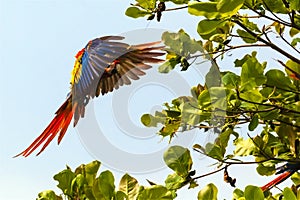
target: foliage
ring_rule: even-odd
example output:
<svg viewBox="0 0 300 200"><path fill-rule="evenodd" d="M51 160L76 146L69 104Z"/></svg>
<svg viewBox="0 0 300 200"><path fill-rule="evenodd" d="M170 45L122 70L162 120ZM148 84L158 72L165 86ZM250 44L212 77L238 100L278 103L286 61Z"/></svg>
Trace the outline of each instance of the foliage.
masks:
<svg viewBox="0 0 300 200"><path fill-rule="evenodd" d="M71 199L69 200L77 199L102 200L106 199L113 200L130 200L134 199L143 200L173 200L176 196L176 190L188 184L193 184L194 180L192 179L193 171L191 171L192 161L189 150L179 146L173 146L166 151L164 155L164 159L167 166L171 168L174 172L174 174L168 176L164 185L158 185L149 181L150 186L141 186L136 179L128 174L124 174L119 183L118 189L117 187L116 189L114 175L109 170L103 171L98 175L98 171L101 163L98 161L94 161L85 165L84 163L78 167L73 171L67 165L67 168L52 177L58 182L57 187L62 191L62 195L57 195L53 190L47 190L38 194L38 200L54 200Z"/></svg>
<svg viewBox="0 0 300 200"><path fill-rule="evenodd" d="M224 180L234 186L235 180L228 175L227 168L231 165L255 164L259 175L273 175L276 171L276 164L290 161L296 163L300 162L299 140L300 124L300 94L299 90L300 68L299 34L300 30L300 3L296 0L219 0L205 1L173 0L164 1L150 0L138 0L125 11L126 16L135 18L144 17L152 21L156 16L157 22L163 18L162 13L175 12L179 9L185 9L188 14L199 17L199 23L195 26L201 40L192 39L183 29L175 33L165 32L162 36L162 40L166 46L167 61L158 68L161 73L167 73L179 65L182 71L189 69L194 58L201 57L212 60L210 69L205 78L205 84L192 87L190 96L181 96L168 103L164 103L164 109L151 114L144 114L141 118L142 123L148 127L163 126L158 132L159 136L169 138L171 144L175 134L183 134L187 131L194 129L206 131L211 130L219 134L214 142L204 145L194 144L193 150L214 159L220 168L213 173L224 171ZM68 168L53 177L59 182L58 187L62 190L65 197L71 199L175 199L176 191L186 185L190 188L198 187L197 180L204 176L196 176L196 171L192 170L193 162L190 154L190 150L179 146L173 146L164 153L164 160L166 164L175 173L168 175L163 185L140 186L134 178L126 173L120 181L119 189L115 188L113 174L108 171L103 171L96 179L96 174L101 163L95 162L79 167L73 172ZM275 195L268 191L262 191L259 187L248 185L243 190L235 189L233 193L233 199L300 199L300 191L297 187L300 183L299 173L295 173L292 178L294 184L292 188L286 188ZM222 71L222 62L227 52L255 48L257 50L237 58L232 65L232 71ZM217 199L218 189L213 183L209 183L198 192L198 199ZM39 194L39 199L62 199L51 191L45 191ZM265 47L271 50L275 53L264 61L258 59ZM238 129L242 125L248 125L249 134L245 136L240 135ZM235 147L233 152L227 152L229 145ZM244 160L252 158L251 162ZM274 58L281 58L274 62Z"/></svg>

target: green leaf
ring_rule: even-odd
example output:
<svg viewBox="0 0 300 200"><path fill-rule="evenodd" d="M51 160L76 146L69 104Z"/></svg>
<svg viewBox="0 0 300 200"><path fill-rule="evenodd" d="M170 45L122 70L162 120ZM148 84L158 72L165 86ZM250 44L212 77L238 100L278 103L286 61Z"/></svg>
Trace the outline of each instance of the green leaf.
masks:
<svg viewBox="0 0 300 200"><path fill-rule="evenodd" d="M264 98L260 92L261 91L255 90L250 90L240 93L240 97L246 100L257 103L261 103L262 102Z"/></svg>
<svg viewBox="0 0 300 200"><path fill-rule="evenodd" d="M251 155L251 154L256 148L256 147L252 140L249 138L245 140L242 138L237 138L239 139L235 140L235 143L234 143L236 147L235 152L234 150L234 155L239 156L246 156Z"/></svg>
<svg viewBox="0 0 300 200"><path fill-rule="evenodd" d="M85 165L85 164L80 165L80 166L75 169L75 173L76 175L81 174L84 176L89 186L93 186L94 181L95 179L101 163L98 161L92 161L92 162Z"/></svg>
<svg viewBox="0 0 300 200"><path fill-rule="evenodd" d="M100 167L100 162L96 160L97 161L94 161L85 165L85 177L87 181L89 186L93 186L97 173Z"/></svg>
<svg viewBox="0 0 300 200"><path fill-rule="evenodd" d="M290 9L297 10L299 11L300 9L300 1L296 0L287 0L287 2L289 2Z"/></svg>
<svg viewBox="0 0 300 200"><path fill-rule="evenodd" d="M254 51L250 54L252 55L248 54L246 54L243 58L239 60L240 59L237 59L234 61L235 65L235 67L242 67L244 63L246 63L249 59L254 58L256 57L257 53L258 52Z"/></svg>
<svg viewBox="0 0 300 200"><path fill-rule="evenodd" d="M276 172L275 165L276 164L272 163L268 162L270 163L262 163L258 164L257 169L256 167L257 172L261 175L265 175L269 176L275 173Z"/></svg>
<svg viewBox="0 0 300 200"><path fill-rule="evenodd" d="M114 177L112 173L111 172L107 170L108 171L103 171L95 181L93 188L93 192L96 199L107 200L111 200L114 195L115 191L114 181Z"/></svg>
<svg viewBox="0 0 300 200"><path fill-rule="evenodd" d="M266 10L269 10L275 13L279 13L286 14L289 12L288 10L285 6L282 0L264 0L264 4L263 4Z"/></svg>
<svg viewBox="0 0 300 200"><path fill-rule="evenodd" d="M184 181L186 180L177 174L176 173L172 174L168 175L168 176L165 181L165 185L168 190L176 190L186 185L188 182Z"/></svg>
<svg viewBox="0 0 300 200"><path fill-rule="evenodd" d="M294 38L291 43L291 44L294 48L300 41L300 38Z"/></svg>
<svg viewBox="0 0 300 200"><path fill-rule="evenodd" d="M238 86L240 83L240 77L232 72L226 72L226 74L222 76L222 83L223 83L225 87L232 89L238 88Z"/></svg>
<svg viewBox="0 0 300 200"><path fill-rule="evenodd" d="M127 195L129 200L135 200L137 197L139 190L139 185L137 180L129 175L130 174L126 174L121 178L119 186L119 190L123 192Z"/></svg>
<svg viewBox="0 0 300 200"><path fill-rule="evenodd" d="M190 151L186 148L179 146L172 146L165 152L163 157L165 162L168 167L175 171L178 175L182 177L186 177L191 169L192 165L192 159L190 153Z"/></svg>
<svg viewBox="0 0 300 200"><path fill-rule="evenodd" d="M299 74L300 74L300 64L297 63L291 60L289 60L286 62L286 66L287 66ZM291 76L292 73L293 75L293 72L292 72L286 68L285 70L287 73L287 74Z"/></svg>
<svg viewBox="0 0 300 200"><path fill-rule="evenodd" d="M272 25L274 26L276 32L280 35L282 35L284 31L285 27L283 24L276 22L275 21Z"/></svg>
<svg viewBox="0 0 300 200"><path fill-rule="evenodd" d="M222 32L223 28L226 23L226 21L218 19L208 20L210 19L203 19L205 20L201 20L198 24L197 29L198 34L204 39L208 39L212 36L214 35Z"/></svg>
<svg viewBox="0 0 300 200"><path fill-rule="evenodd" d="M177 59L180 57L174 57L168 60L158 67L158 71L161 73L168 73L172 70L174 69L177 64L180 64L180 59Z"/></svg>
<svg viewBox="0 0 300 200"><path fill-rule="evenodd" d="M254 115L251 120L248 126L249 131L254 131L258 125L259 124L259 120L258 115Z"/></svg>
<svg viewBox="0 0 300 200"><path fill-rule="evenodd" d="M297 200L297 198L291 188L286 187L286 189L285 187L282 193L284 198L282 199L287 200Z"/></svg>
<svg viewBox="0 0 300 200"><path fill-rule="evenodd" d="M248 185L245 189L245 199L248 200L264 200L264 195L262 191L259 187L249 185L249 187Z"/></svg>
<svg viewBox="0 0 300 200"><path fill-rule="evenodd" d="M245 26L249 29L255 32L260 33L261 33L261 31L258 27L257 24L254 23L248 20L250 19L246 17L241 19L243 20L242 21Z"/></svg>
<svg viewBox="0 0 300 200"><path fill-rule="evenodd" d="M257 38L254 37L249 33L243 30L239 29L237 31L238 34L244 42L249 43L255 43L257 42Z"/></svg>
<svg viewBox="0 0 300 200"><path fill-rule="evenodd" d="M142 123L147 127L157 127L158 123L164 124L165 120L166 120L166 116L159 112L157 112L156 111L155 116L154 116L150 114L146 114L142 115L141 120Z"/></svg>
<svg viewBox="0 0 300 200"><path fill-rule="evenodd" d="M269 111L268 111L258 113L259 117L263 120L271 120L278 119L278 117L280 113L280 109L278 109L270 110L269 109L271 108L269 106L265 106L259 105L258 108L258 110L262 110L261 111L265 110L269 110Z"/></svg>
<svg viewBox="0 0 300 200"><path fill-rule="evenodd" d="M300 31L300 30L299 30L295 28L291 28L289 32L290 36L293 37L299 33Z"/></svg>
<svg viewBox="0 0 300 200"><path fill-rule="evenodd" d="M186 4L191 0L161 0L161 2L165 2L170 1L176 4Z"/></svg>
<svg viewBox="0 0 300 200"><path fill-rule="evenodd" d="M210 157L214 158L218 160L222 160L224 156L222 149L220 146L212 143L207 143L205 146L205 153Z"/></svg>
<svg viewBox="0 0 300 200"><path fill-rule="evenodd" d="M233 199L241 199L239 198L244 197L244 192L241 190L237 188L237 190L236 188L233 192Z"/></svg>
<svg viewBox="0 0 300 200"><path fill-rule="evenodd" d="M220 12L225 14L226 12L226 16L231 16L236 14L243 5L244 1L245 0L220 0L217 4L217 10Z"/></svg>
<svg viewBox="0 0 300 200"><path fill-rule="evenodd" d="M222 0L218 2L190 2L188 5L188 11L191 15L202 16L206 17L208 19L218 19L222 18L229 17L237 13L242 6L243 6L244 0Z"/></svg>
<svg viewBox="0 0 300 200"><path fill-rule="evenodd" d="M193 1L188 4L188 12L192 15L199 16L203 16L207 18L208 19L216 19L221 17L220 12L218 12L217 7L217 2L197 2Z"/></svg>
<svg viewBox="0 0 300 200"><path fill-rule="evenodd" d="M281 70L273 69L271 70L270 70L265 74L267 78L267 80L266 84L270 86L274 86L280 88L291 89L295 89L295 87L292 83L290 79L291 78L286 77L286 76Z"/></svg>
<svg viewBox="0 0 300 200"><path fill-rule="evenodd" d="M182 103L181 107L182 111L181 113L182 117L181 116L182 122L183 122L190 125L196 125L200 123L200 122L206 118L204 113L199 109L197 109L198 105L198 103L196 99L192 102L190 102ZM208 115L211 116L211 114Z"/></svg>
<svg viewBox="0 0 300 200"><path fill-rule="evenodd" d="M203 52L203 48L201 44L201 42L199 42L194 39L190 38L190 37L184 30L180 29L177 33L168 32L164 32L162 35L162 40L166 46L166 51L168 52L167 59L169 55L170 56L169 60L173 59L174 64L181 63L182 66L184 59L188 58L193 54L197 52ZM171 62L171 66L174 66Z"/></svg>
<svg viewBox="0 0 300 200"><path fill-rule="evenodd" d="M126 15L133 18L143 17L150 14L152 13L144 10L142 10L137 7L130 7L125 11L125 15Z"/></svg>
<svg viewBox="0 0 300 200"><path fill-rule="evenodd" d="M242 66L241 79L241 83L242 87L241 90L251 90L257 87L257 86L261 86L263 84L267 81L267 79L264 74L264 70L266 66L266 63L265 63L260 64L256 58L256 52L253 52L251 56L245 56L241 61L237 61L239 62L239 64L243 63Z"/></svg>
<svg viewBox="0 0 300 200"><path fill-rule="evenodd" d="M165 187L160 185L155 185L150 187L144 188L141 190L140 191L137 200L173 200L175 197L175 195Z"/></svg>
<svg viewBox="0 0 300 200"><path fill-rule="evenodd" d="M50 190L46 190L44 191L39 193L38 196L37 200L62 200L62 198L61 197L56 195L54 191Z"/></svg>
<svg viewBox="0 0 300 200"><path fill-rule="evenodd" d="M193 180L189 182L189 186L188 189L190 189L198 187L200 185L194 180Z"/></svg>
<svg viewBox="0 0 300 200"><path fill-rule="evenodd" d="M83 191L83 190L84 185L87 185L87 182L85 178L82 174L78 174L72 181L71 185L72 191L72 193L76 194L77 191Z"/></svg>
<svg viewBox="0 0 300 200"><path fill-rule="evenodd" d="M226 96L227 88L223 87L213 87L209 88L209 93L211 101L211 104L214 109L218 109L220 110L218 114L221 116L223 115L225 118L225 114L224 110L226 110L227 106L227 100Z"/></svg>
<svg viewBox="0 0 300 200"><path fill-rule="evenodd" d="M200 108L201 109L205 108L211 105L211 100L210 95L208 90L204 90L198 97L198 101Z"/></svg>
<svg viewBox="0 0 300 200"><path fill-rule="evenodd" d="M117 191L115 194L115 198L112 200L134 200L129 198L128 197L125 193L121 191Z"/></svg>
<svg viewBox="0 0 300 200"><path fill-rule="evenodd" d="M206 74L205 79L205 83L207 87L208 88L221 86L221 76L220 71L217 65L213 64L212 65L210 68L209 72Z"/></svg>
<svg viewBox="0 0 300 200"><path fill-rule="evenodd" d="M67 195L72 196L71 190L72 191L71 185L72 181L75 177L75 173L70 170L70 169L66 169L62 171L55 175L54 175L53 179L57 181L60 183L56 186L61 189L63 193Z"/></svg>
<svg viewBox="0 0 300 200"><path fill-rule="evenodd" d="M298 172L294 173L291 177L291 179L295 185L299 185L300 183L300 173Z"/></svg>
<svg viewBox="0 0 300 200"><path fill-rule="evenodd" d="M156 0L136 0L138 3L138 5L147 10L153 10L156 6Z"/></svg>
<svg viewBox="0 0 300 200"><path fill-rule="evenodd" d="M211 184L206 185L203 189L198 192L198 200L217 200L218 189L217 188L213 183L209 183Z"/></svg>

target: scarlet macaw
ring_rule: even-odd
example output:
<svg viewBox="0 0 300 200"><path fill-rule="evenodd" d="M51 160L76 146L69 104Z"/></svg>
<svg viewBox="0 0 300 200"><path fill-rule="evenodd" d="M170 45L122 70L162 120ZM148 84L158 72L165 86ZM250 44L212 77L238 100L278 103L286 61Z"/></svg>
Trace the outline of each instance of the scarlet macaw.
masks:
<svg viewBox="0 0 300 200"><path fill-rule="evenodd" d="M163 46L156 46L161 42L155 42L137 45L129 45L119 41L125 38L124 37L118 36L107 36L93 39L81 50L77 53L70 84L71 84L71 90L66 100L56 112L56 116L54 118L40 136L35 139L31 145L22 152L15 156L22 156L27 157L40 146L43 145L41 149L37 154L38 155L45 149L59 132L58 143L60 143L73 117L74 118L74 128L80 119L84 117L85 107L91 98L97 97L101 94L103 95L116 89L123 85L129 85L132 81L129 79L137 80L141 76L145 74L144 70L151 68L151 65L145 63L158 63L164 60L156 58L165 54L161 51Z"/></svg>
<svg viewBox="0 0 300 200"><path fill-rule="evenodd" d="M279 184L284 181L297 171L300 170L300 164L298 163L288 163L278 169L280 170L275 174L282 174L280 175L265 185L260 188L264 191L270 190L273 187Z"/></svg>

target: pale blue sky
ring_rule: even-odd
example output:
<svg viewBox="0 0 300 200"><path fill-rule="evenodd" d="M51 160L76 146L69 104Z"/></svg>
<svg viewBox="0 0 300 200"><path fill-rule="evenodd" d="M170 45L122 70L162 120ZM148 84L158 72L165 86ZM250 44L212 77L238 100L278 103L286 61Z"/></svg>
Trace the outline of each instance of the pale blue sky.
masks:
<svg viewBox="0 0 300 200"><path fill-rule="evenodd" d="M56 139L39 157L31 156L27 158L11 158L30 144L43 130L53 117L54 113L64 100L69 90L70 73L74 63L74 56L89 40L100 36L117 34L143 28L161 28L176 31L183 27L192 37L198 37L196 31L197 18L190 16L184 11L165 13L160 23L154 22L149 22L144 19L131 19L124 15L125 9L134 1L114 0L105 1L99 0L0 0L0 58L1 76L0 83L2 93L0 103L0 130L2 137L0 144L0 199L19 200L28 200L37 198L38 192L48 189L56 189L57 182L52 179L53 175L65 168L66 164L73 168L82 163L87 163L94 160L82 145L78 136L71 126L59 147L56 143ZM207 183L214 182L220 186L222 196L230 197L233 189L222 181L222 173L216 176L210 177L198 181L202 187ZM166 169L155 173L134 175L141 183L146 184L145 179L147 178L161 184L170 170ZM243 178L250 183L257 184L253 169L244 174L247 178L241 176L243 170L235 170L231 173L239 177L237 186L244 187ZM177 199L195 199L200 187L188 192L180 191ZM209 163L203 163L203 159L193 157L198 164L193 167L199 169L201 163L205 168ZM116 171L116 185L122 173ZM101 104L101 100L97 100L96 104ZM102 166L101 171L108 168ZM157 143L161 139L156 137Z"/></svg>

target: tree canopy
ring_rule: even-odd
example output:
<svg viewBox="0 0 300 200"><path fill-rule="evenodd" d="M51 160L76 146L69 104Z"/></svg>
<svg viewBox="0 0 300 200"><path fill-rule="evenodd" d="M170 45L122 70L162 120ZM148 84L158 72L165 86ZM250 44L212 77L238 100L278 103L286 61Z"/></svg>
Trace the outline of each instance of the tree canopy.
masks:
<svg viewBox="0 0 300 200"><path fill-rule="evenodd" d="M183 29L176 32L163 32L162 39L167 53L166 62L159 66L159 73L167 73L178 67L183 71L188 70L195 58L201 57L211 60L210 69L205 78L205 84L199 84L191 89L191 96L181 96L167 103L163 102L164 109L156 111L154 115L149 113L140 116L142 123L148 127L163 127L158 129L158 137L167 137L172 145L172 140L176 134L183 134L187 131L194 129L206 131L211 130L218 134L215 141L205 144L194 144L192 149L175 145L169 148L164 154L163 158L167 166L174 171L168 175L164 183L154 183L150 181L148 186L139 185L138 180L126 173L121 179L119 185L115 186L113 173L109 171L104 171L98 174L100 162L96 161L80 166L73 171L68 167L54 176L63 195L58 195L50 190L40 192L37 199L116 199L136 199L140 200L159 199L176 199L178 190L187 185L191 188L198 188L197 181L204 177L198 175L193 164L193 159L190 152L195 151L214 160L218 166L218 170L212 173L224 172L224 181L235 187L235 178L229 176L228 170L231 165L256 165L257 173L262 176L276 174L276 165L282 165L287 162L300 163L299 137L300 129L300 52L299 48L300 16L300 2L296 0L222 0L200 1L178 0L136 0L126 9L125 13L128 17L159 21L170 12L175 12L180 9L185 10L187 15L193 15L199 17L199 23L195 25L200 38L192 38ZM268 190L263 192L258 186L249 185L244 188L236 188L232 195L233 199L259 200L264 199L300 199L300 193L298 187L300 183L300 174L297 172L292 175L293 186L284 188L275 194ZM250 53L242 54L232 64L232 70L222 71L222 60L226 60L228 51L242 51L242 49L256 49ZM198 199L202 200L222 198L218 194L218 188L212 183L208 183L204 188L199 188ZM264 61L258 60L258 55L263 55L265 48L271 49L275 54L264 56ZM249 132L246 137L240 134L239 129L242 125L247 125ZM228 148L235 149L229 152Z"/></svg>

